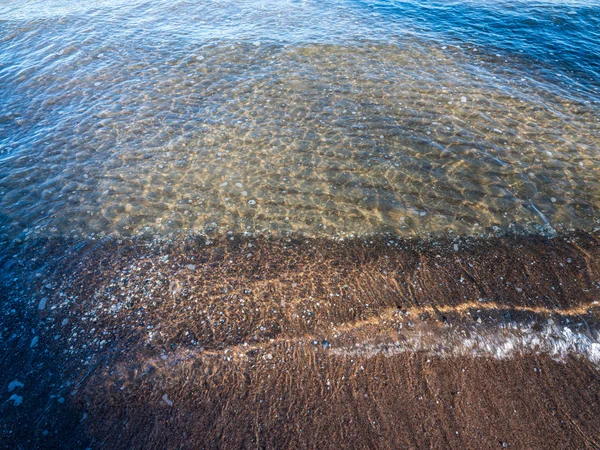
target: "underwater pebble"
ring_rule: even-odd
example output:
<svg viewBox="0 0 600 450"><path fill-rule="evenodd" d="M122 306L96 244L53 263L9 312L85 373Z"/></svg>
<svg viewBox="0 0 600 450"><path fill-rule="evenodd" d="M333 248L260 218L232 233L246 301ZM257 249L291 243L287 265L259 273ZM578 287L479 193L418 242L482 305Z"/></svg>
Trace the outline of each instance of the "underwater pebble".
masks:
<svg viewBox="0 0 600 450"><path fill-rule="evenodd" d="M23 402L23 397L16 394L13 394L9 399L9 401L13 401L14 406L20 406Z"/></svg>
<svg viewBox="0 0 600 450"><path fill-rule="evenodd" d="M165 394L162 396L162 400L169 406L173 406L173 401L169 399L167 394Z"/></svg>
<svg viewBox="0 0 600 450"><path fill-rule="evenodd" d="M31 340L30 347L30 348L34 348L38 344L39 338L40 337L36 336Z"/></svg>
<svg viewBox="0 0 600 450"><path fill-rule="evenodd" d="M47 302L48 299L45 297L41 299L38 304L38 310L42 311L43 310L45 309Z"/></svg>
<svg viewBox="0 0 600 450"><path fill-rule="evenodd" d="M14 380L8 384L8 392L12 392L15 389L24 387L24 384L20 382L18 380Z"/></svg>

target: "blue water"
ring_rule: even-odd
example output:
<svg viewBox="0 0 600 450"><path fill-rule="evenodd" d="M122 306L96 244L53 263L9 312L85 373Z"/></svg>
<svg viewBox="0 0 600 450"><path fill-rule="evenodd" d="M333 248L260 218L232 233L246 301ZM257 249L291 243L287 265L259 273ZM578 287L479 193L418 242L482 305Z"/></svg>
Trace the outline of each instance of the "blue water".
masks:
<svg viewBox="0 0 600 450"><path fill-rule="evenodd" d="M448 230L469 234L514 226L552 229L595 228L599 218L600 1L389 1L343 0L321 1L140 1L106 0L90 2L48 0L0 2L0 224L5 234L42 233L75 234L202 231L208 228L229 231L260 229L341 235L386 232L413 234Z"/></svg>
<svg viewBox="0 0 600 450"><path fill-rule="evenodd" d="M525 56L596 83L600 76L600 1L558 1L542 2L525 0L413 1L391 1L339 0L319 2L311 1L158 2L107 0L93 3L70 1L12 1L0 6L4 46L11 48L12 32L18 32L27 22L44 23L44 29L53 33L58 26L66 33L70 27L85 21L91 28L92 34L97 26L120 27L118 38L126 40L150 40L149 45L164 41L193 42L222 39L262 39L297 45L310 42L333 43L345 40L390 40L412 34L444 42L482 47L488 51ZM6 66L16 62L12 53L4 50L0 59Z"/></svg>
<svg viewBox="0 0 600 450"><path fill-rule="evenodd" d="M600 73L600 2L565 2L509 1L496 1L363 1L351 2L380 16L379 27L407 27L419 34L425 34L434 39L451 40L459 44L482 47L485 51L521 55L548 67L548 70L557 70L576 79L588 80L597 90Z"/></svg>

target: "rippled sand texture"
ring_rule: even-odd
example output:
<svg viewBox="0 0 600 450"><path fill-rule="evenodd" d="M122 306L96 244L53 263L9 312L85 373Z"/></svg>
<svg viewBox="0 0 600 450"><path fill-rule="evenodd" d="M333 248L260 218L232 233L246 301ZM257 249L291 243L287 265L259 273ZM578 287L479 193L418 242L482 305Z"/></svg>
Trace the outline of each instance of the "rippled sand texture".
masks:
<svg viewBox="0 0 600 450"><path fill-rule="evenodd" d="M205 239L191 238L170 242L122 239L74 243L62 240L38 241L36 248L18 246L0 258L0 284L2 379L23 384L6 395L18 395L23 403L16 407L11 399L0 405L0 438L9 448L93 447L104 448L339 448L340 438L351 448L493 448L504 443L513 448L595 448L600 440L600 303L600 247L598 236L581 234L552 239L524 237L426 242L382 239L333 242L329 239L281 240L234 236L206 245Z"/></svg>
<svg viewBox="0 0 600 450"><path fill-rule="evenodd" d="M0 179L0 204L2 232L14 237L19 234L84 236L116 232L124 234L262 230L340 236L388 231L405 236L452 231L461 234L480 234L512 226L546 232L573 228L590 230L596 225L600 203L599 164L600 133L598 97L577 87L546 80L549 67L515 55L501 55L469 44L459 47L412 36L390 36L388 41L284 44L262 39L161 42L140 39L104 40L93 25L65 17L65 29L78 32L75 39L45 40L49 36L65 36L50 23L44 31L25 24L3 33L2 47L24 60L15 66L5 64L0 76L7 92L3 92ZM36 44L27 56L19 54L27 43Z"/></svg>

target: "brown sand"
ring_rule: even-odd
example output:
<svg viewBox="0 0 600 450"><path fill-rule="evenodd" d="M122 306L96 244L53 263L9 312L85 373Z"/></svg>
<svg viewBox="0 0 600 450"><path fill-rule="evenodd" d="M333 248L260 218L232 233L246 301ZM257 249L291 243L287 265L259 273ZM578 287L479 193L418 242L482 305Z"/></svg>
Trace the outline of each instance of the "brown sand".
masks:
<svg viewBox="0 0 600 450"><path fill-rule="evenodd" d="M501 360L485 352L475 357L451 351L461 343L457 336L505 336L496 331L513 325L534 332L554 323L586 336L599 336L600 242L595 234L578 234L557 238L517 237L482 240L402 241L384 238L348 241L232 237L207 244L202 237L160 243L136 240L89 242L77 246L55 241L42 242L0 260L5 274L3 336L19 335L4 342L2 379L24 381L24 404L17 407L6 401L0 408L2 441L9 448L218 448L530 448L600 448L600 371L596 362L574 350L562 358L542 350L516 351ZM427 335L426 350L409 348L404 343ZM39 299L47 297L47 307L38 311ZM32 336L39 336L39 344L30 349ZM371 351L382 348L403 351Z"/></svg>

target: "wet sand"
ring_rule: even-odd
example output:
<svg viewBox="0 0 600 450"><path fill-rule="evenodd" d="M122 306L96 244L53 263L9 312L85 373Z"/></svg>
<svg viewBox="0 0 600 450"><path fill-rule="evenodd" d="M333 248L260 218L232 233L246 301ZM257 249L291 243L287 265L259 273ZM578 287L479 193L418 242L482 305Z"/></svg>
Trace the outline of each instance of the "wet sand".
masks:
<svg viewBox="0 0 600 450"><path fill-rule="evenodd" d="M598 234L575 233L551 239L533 236L478 239L401 240L387 237L347 240L229 236L209 239L197 236L168 241L111 238L100 241L70 242L53 239L7 246L1 257L2 351L2 380L24 383L5 394L0 409L0 440L5 448L500 448L600 448L600 356L599 331L600 243ZM20 405L8 398L12 395L23 397Z"/></svg>

